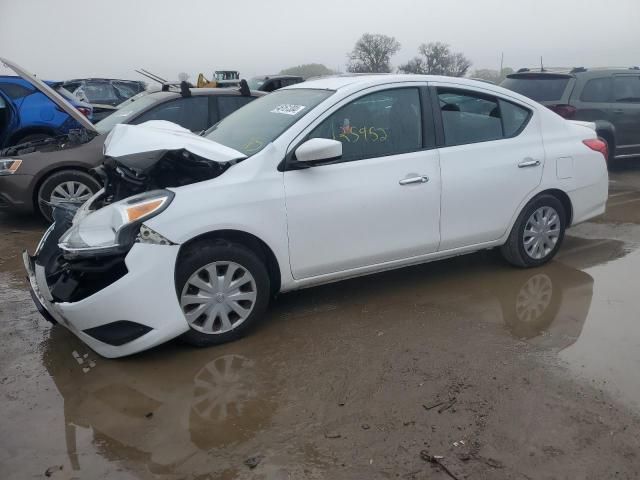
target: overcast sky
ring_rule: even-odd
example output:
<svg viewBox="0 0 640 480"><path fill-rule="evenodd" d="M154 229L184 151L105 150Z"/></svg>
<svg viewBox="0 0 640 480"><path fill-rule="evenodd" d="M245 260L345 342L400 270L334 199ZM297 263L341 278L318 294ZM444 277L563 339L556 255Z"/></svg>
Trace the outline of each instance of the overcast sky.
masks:
<svg viewBox="0 0 640 480"><path fill-rule="evenodd" d="M208 78L215 69L238 69L243 77L274 73L293 65L316 62L344 70L347 53L361 34L367 32L396 36L403 48L392 60L394 67L415 55L419 43L442 40L470 58L474 68L498 68L500 55L504 51L505 67L537 66L541 55L546 66L628 66L640 64L640 0L350 0L107 0L0 0L0 53L42 78L56 80L89 76L140 78L133 70L142 67L174 81L182 70L189 73L192 80L202 71Z"/></svg>

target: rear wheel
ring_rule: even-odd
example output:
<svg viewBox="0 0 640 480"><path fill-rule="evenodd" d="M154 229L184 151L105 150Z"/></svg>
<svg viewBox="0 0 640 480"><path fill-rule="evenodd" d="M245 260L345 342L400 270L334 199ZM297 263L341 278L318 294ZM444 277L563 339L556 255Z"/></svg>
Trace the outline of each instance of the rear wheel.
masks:
<svg viewBox="0 0 640 480"><path fill-rule="evenodd" d="M38 190L37 198L38 208L40 212L48 221L52 221L52 208L51 204L60 203L68 203L81 205L98 191L101 187L100 183L88 173L77 170L63 170L65 171L55 172L45 179Z"/></svg>
<svg viewBox="0 0 640 480"><path fill-rule="evenodd" d="M191 345L201 347L215 345L235 340L245 334L264 314L269 303L270 289L270 281L266 267L261 257L243 245L224 241L213 244L199 244L192 246L188 252L180 257L176 270L176 287L181 308L191 329L180 338Z"/></svg>
<svg viewBox="0 0 640 480"><path fill-rule="evenodd" d="M515 266L528 268L541 265L551 260L555 255L560 247L565 233L567 216L563 205L554 195L544 194L535 198L527 204L516 221L507 241L501 248L501 253L508 262Z"/></svg>

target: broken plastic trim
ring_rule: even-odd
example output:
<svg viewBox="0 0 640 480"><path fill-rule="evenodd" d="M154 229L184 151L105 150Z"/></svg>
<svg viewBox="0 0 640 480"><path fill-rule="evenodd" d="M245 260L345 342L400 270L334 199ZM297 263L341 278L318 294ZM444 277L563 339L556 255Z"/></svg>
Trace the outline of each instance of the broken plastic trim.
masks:
<svg viewBox="0 0 640 480"><path fill-rule="evenodd" d="M138 243L150 244L163 245L173 245L175 244L157 232L146 225L142 224L140 228L139 234L137 236L135 241Z"/></svg>

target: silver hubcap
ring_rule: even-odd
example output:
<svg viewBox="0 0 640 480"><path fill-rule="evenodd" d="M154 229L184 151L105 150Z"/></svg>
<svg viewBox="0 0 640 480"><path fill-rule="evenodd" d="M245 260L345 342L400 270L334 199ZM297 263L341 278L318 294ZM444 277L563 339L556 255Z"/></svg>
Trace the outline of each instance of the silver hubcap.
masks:
<svg viewBox="0 0 640 480"><path fill-rule="evenodd" d="M523 236L524 247L527 254L532 258L537 260L545 258L554 248L558 241L560 234L560 218L556 210L551 207L546 206L538 209L531 215L526 224Z"/></svg>
<svg viewBox="0 0 640 480"><path fill-rule="evenodd" d="M537 274L530 278L520 290L517 296L515 306L517 317L520 322L533 322L540 318L549 306L552 300L553 288L551 280L546 274Z"/></svg>
<svg viewBox="0 0 640 480"><path fill-rule="evenodd" d="M257 294L257 288L254 278L249 271L242 266L234 262L219 261L211 263L197 270L187 281L183 289L180 299L181 307L190 326L200 332L210 334L219 334L227 332L239 326L251 313L255 305Z"/></svg>
<svg viewBox="0 0 640 480"><path fill-rule="evenodd" d="M92 192L88 186L78 181L68 181L62 183L55 187L50 196L50 203L83 203L91 197Z"/></svg>

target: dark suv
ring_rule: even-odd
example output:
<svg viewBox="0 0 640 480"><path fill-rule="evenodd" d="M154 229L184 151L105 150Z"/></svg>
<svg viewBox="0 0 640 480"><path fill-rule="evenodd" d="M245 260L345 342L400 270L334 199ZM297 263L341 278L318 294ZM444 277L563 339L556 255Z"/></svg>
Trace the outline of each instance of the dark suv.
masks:
<svg viewBox="0 0 640 480"><path fill-rule="evenodd" d="M607 141L609 148L609 160L636 157L640 159L640 69L635 67L630 69L594 69L576 68L567 72L534 71L526 69L522 69L506 78L500 85L536 100L567 119L595 122L600 137Z"/></svg>
<svg viewBox="0 0 640 480"><path fill-rule="evenodd" d="M271 75L269 76L260 76L251 78L248 83L251 90L254 90L266 92L271 92L287 86L303 82L304 78L299 76L285 75Z"/></svg>

